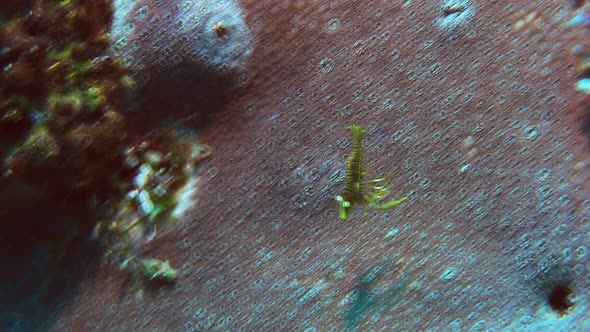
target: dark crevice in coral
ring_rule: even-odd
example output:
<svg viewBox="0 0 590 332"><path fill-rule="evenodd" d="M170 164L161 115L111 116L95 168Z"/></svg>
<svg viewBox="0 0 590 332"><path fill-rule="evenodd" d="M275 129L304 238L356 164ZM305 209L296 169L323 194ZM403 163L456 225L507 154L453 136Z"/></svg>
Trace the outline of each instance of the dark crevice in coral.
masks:
<svg viewBox="0 0 590 332"><path fill-rule="evenodd" d="M569 0L568 2L571 4L574 9L578 9L582 7L585 3L585 0Z"/></svg>
<svg viewBox="0 0 590 332"><path fill-rule="evenodd" d="M172 68L146 69L136 76L149 78L141 83L133 93L123 98L123 109L133 110L127 114L131 121L144 130L152 130L170 126L183 127L194 129L201 129L209 124L211 120L223 110L225 104L235 98L237 87L235 75L230 72L224 73L194 64L183 63Z"/></svg>
<svg viewBox="0 0 590 332"><path fill-rule="evenodd" d="M83 280L96 273L99 263L99 249L95 242L89 240L88 231L81 228L72 220L54 208L54 204L45 200L32 189L19 183L10 183L2 182L3 189L0 193L0 217L4 222L0 238L0 259L5 267L0 273L0 313L15 313L11 315L3 314L0 323L0 331L45 331L49 329L54 316L73 299ZM77 228L77 232L72 232L72 228ZM64 239L64 234L69 234L68 238Z"/></svg>
<svg viewBox="0 0 590 332"><path fill-rule="evenodd" d="M575 293L573 274L571 267L557 263L554 263L536 276L534 287L537 293L542 296L544 302L550 309L560 316L568 315L573 308L574 308L573 297Z"/></svg>
<svg viewBox="0 0 590 332"><path fill-rule="evenodd" d="M550 290L547 301L553 310L559 314L562 315L566 314L573 306L571 298L573 291L568 285L561 284L557 284Z"/></svg>

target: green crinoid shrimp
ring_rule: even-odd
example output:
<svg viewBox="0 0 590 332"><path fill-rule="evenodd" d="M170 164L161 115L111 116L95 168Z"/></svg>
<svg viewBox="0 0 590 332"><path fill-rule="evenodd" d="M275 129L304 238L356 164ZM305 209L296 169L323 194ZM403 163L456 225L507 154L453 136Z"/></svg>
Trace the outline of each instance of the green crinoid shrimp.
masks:
<svg viewBox="0 0 590 332"><path fill-rule="evenodd" d="M392 208L406 201L407 197L383 203L377 202L386 196L388 192L387 186L389 181L384 178L380 178L369 180L364 179L367 174L363 169L363 163L362 140L366 133L359 125L353 125L348 128L353 134L354 139L352 151L346 162L346 177L342 195L336 197L340 207L339 210L340 218L346 221L349 211L353 205L358 203L364 206L366 211L366 206L369 205L377 209L387 209Z"/></svg>

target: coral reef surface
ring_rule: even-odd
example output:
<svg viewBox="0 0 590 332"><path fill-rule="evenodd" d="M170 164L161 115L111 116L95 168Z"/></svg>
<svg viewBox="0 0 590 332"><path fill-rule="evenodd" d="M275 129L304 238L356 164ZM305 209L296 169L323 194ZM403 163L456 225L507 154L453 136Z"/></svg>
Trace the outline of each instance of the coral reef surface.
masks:
<svg viewBox="0 0 590 332"><path fill-rule="evenodd" d="M143 254L166 258L178 271L176 282L168 287L147 290L142 298L107 266L81 281L74 295L48 315L52 331L348 331L589 331L590 257L587 253L590 236L590 145L587 130L589 102L579 82L586 74L580 64L589 33L583 24L571 24L572 19L590 9L584 1L450 1L442 0L314 1L245 0L239 2L251 42L247 64L225 72L210 63L217 53L195 52L212 58L186 63L177 59L195 46L230 41L232 19L211 20L207 4L226 15L221 2L161 0L144 12L139 2L119 2L114 17L145 17L145 22L130 18L113 26L132 35L120 54L142 79L136 97L143 99L124 115L153 126L160 124L156 115L165 112L174 121L199 128L199 138L214 145L215 152L205 163L196 202L180 221L140 247ZM356 123L368 131L363 147L369 172L389 175L388 190L393 197L408 196L407 201L392 210L351 210L346 221L340 220L336 198L344 187L346 159L352 144L347 128ZM3 318L15 329L27 318L15 310ZM178 19L196 11L208 18L198 23ZM53 146L45 131L35 131L37 139ZM156 47L131 45L159 37ZM186 31L204 32L200 40L187 38ZM214 92L214 102L196 92ZM143 26L151 29L142 37Z"/></svg>

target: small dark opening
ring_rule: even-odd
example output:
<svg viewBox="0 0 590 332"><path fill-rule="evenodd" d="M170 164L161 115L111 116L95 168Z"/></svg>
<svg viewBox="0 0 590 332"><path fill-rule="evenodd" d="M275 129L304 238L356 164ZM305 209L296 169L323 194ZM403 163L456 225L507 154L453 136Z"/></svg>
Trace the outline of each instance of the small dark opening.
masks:
<svg viewBox="0 0 590 332"><path fill-rule="evenodd" d="M570 0L569 2L572 4L574 9L578 9L582 7L584 5L585 1L586 0Z"/></svg>
<svg viewBox="0 0 590 332"><path fill-rule="evenodd" d="M548 296L548 302L553 310L560 314L560 316L567 314L569 310L573 307L573 303L571 299L571 296L573 292L572 289L565 285L556 285L551 291Z"/></svg>

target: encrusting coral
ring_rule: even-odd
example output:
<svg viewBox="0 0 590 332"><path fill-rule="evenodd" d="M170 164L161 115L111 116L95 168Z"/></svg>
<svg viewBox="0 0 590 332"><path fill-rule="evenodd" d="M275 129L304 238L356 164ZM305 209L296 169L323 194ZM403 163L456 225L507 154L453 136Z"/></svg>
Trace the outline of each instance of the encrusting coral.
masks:
<svg viewBox="0 0 590 332"><path fill-rule="evenodd" d="M68 234L54 241L59 242L74 235L81 236L92 231L95 237L112 249L124 243L127 249L118 259L124 260L135 255L131 241L153 233L157 224L178 218L186 207L195 184L194 175L195 166L210 153L210 149L198 143L194 135L167 128L148 130L129 121L125 111L115 101L133 88L134 84L122 62L110 55L110 30L113 19L113 1L72 0L68 1L38 1L26 2L22 11L10 10L10 4L2 5L0 12L6 13L0 26L0 66L3 70L0 80L0 152L3 181L20 181L40 192L50 199L74 220Z"/></svg>
<svg viewBox="0 0 590 332"><path fill-rule="evenodd" d="M570 48L584 43L583 27L573 28L566 23L584 9L581 1L544 0L534 1L301 1L241 0L247 23L252 29L257 47L248 65L249 86L214 116L214 126L202 127L198 137L219 147L199 182L204 191L186 219L191 221L153 240L150 247L180 270L172 293L138 299L124 291L126 283L103 270L83 285L73 303L53 317L51 331L84 330L281 331L394 331L590 331L588 308L590 281L588 246L590 203L588 139L581 132L579 99L588 97L575 89L580 74ZM366 128L365 155L375 173L404 174L392 178L390 188L408 194L410 202L391 210L355 214L354 222L339 222L334 196L340 194L345 178L344 155L350 142L344 128L354 122ZM151 11L136 30L175 36L174 14L200 1L151 1L164 11ZM142 63L163 59L182 37L135 50ZM171 98L167 110L179 105ZM189 93L199 91L189 84Z"/></svg>

